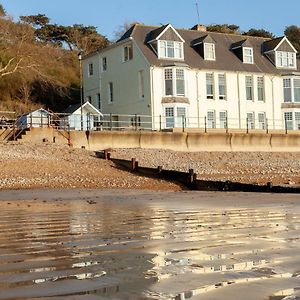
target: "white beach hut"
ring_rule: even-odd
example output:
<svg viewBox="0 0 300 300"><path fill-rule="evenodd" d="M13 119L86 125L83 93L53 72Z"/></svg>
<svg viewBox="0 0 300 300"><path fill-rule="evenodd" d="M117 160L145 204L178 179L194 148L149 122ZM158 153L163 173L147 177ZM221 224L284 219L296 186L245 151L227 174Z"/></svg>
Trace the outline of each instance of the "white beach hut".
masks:
<svg viewBox="0 0 300 300"><path fill-rule="evenodd" d="M28 112L24 114L18 118L17 125L20 127L46 127L50 125L53 114L46 110L42 108L36 110Z"/></svg>
<svg viewBox="0 0 300 300"><path fill-rule="evenodd" d="M80 104L74 105L69 106L64 113L64 115L60 121L60 128L66 128L72 130L97 130L100 120L103 115L102 113L89 102L85 102L82 106Z"/></svg>

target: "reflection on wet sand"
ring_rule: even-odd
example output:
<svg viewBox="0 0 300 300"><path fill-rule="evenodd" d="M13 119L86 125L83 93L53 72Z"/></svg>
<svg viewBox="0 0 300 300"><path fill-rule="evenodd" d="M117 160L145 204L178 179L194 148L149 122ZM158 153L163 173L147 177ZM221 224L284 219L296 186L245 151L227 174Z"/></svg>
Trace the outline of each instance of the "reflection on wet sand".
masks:
<svg viewBox="0 0 300 300"><path fill-rule="evenodd" d="M85 198L75 201L65 199L49 201L38 200L26 201L0 202L0 299L103 299L205 299L210 300L238 298L242 292L244 300L266 299L271 300L298 299L300 286L300 253L299 249L300 217L300 203L280 202L272 201L272 195L267 195L271 200L265 204L264 199L254 199L244 204L243 194L230 194L223 204L207 203L212 194L208 193L184 193L154 194L120 195L100 196L95 192L93 205L88 204ZM293 201L298 196L290 196Z"/></svg>

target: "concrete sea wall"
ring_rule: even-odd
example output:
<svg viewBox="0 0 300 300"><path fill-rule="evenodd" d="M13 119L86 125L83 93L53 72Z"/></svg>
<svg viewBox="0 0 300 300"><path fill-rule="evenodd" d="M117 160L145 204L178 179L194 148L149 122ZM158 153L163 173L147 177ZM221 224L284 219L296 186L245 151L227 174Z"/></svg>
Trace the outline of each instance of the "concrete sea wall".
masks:
<svg viewBox="0 0 300 300"><path fill-rule="evenodd" d="M286 134L281 131L265 133L259 132L252 132L248 133L236 131L226 133L217 131L201 132L159 132L127 131L91 131L87 132L83 131L59 132L52 128L33 128L21 139L31 142L41 142L45 141L71 145L76 148L84 148L94 151L103 150L109 148L119 148L166 149L170 150L195 152L202 151L223 151L244 152L248 151L267 152L296 152L300 151L300 132L292 131Z"/></svg>

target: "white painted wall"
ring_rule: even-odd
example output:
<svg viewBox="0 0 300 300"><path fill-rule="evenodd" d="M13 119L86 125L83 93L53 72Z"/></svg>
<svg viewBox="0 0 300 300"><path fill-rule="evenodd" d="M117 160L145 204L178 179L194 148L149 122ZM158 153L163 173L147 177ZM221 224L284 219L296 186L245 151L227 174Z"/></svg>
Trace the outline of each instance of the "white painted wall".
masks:
<svg viewBox="0 0 300 300"><path fill-rule="evenodd" d="M164 124L165 106L177 106L173 104L162 104L162 100L165 94L164 89L164 68L151 66L133 40L128 40L124 43L112 46L92 56L85 58L83 62L84 92L85 101L90 95L94 106L98 108L97 93L101 94L101 111L105 114L145 115L152 116L154 129L160 129L160 116ZM206 70L200 70L185 68L186 96L189 100L189 104L177 104L179 106L186 107L189 120L188 127L204 127L204 122L208 110L215 110L217 129L219 125L219 111L228 111L228 128L247 128L246 122L247 112L254 112L255 118L255 127L258 128L258 113L265 112L270 129L283 129L284 122L282 116L281 104L283 100L283 81L282 77L275 75L230 72ZM209 101L206 96L206 73L214 73L214 83L215 99ZM218 93L218 74L226 74L226 100L219 100ZM246 100L246 90L245 79L246 75L251 75L253 79L254 101ZM264 76L265 101L257 101L257 76ZM131 43L133 47L133 60L123 62L123 47ZM144 83L145 95L144 99L140 99L138 72L144 70ZM108 87L110 82L113 82L114 96L114 102L109 104L109 91ZM88 63L94 63L94 76L88 76ZM107 71L102 71L102 57L107 58ZM131 117L125 117L126 121ZM152 121L148 117L147 122Z"/></svg>
<svg viewBox="0 0 300 300"><path fill-rule="evenodd" d="M128 114L151 115L151 106L150 73L149 65L142 53L133 41L128 41L128 42L108 49L91 57L87 58L83 61L84 79L84 93L85 101L90 95L92 98L92 104L98 108L97 95L99 92L101 96L101 111L105 114L113 113L114 114ZM123 48L128 44L132 44L133 48L133 59L126 62L123 61ZM144 80L145 94L143 99L140 97L138 73L143 70L144 74ZM109 90L108 86L111 81L113 83L114 99L113 103L109 103ZM88 77L88 64L93 62L95 72L93 77ZM107 70L103 72L102 69L102 58L106 56L107 62Z"/></svg>

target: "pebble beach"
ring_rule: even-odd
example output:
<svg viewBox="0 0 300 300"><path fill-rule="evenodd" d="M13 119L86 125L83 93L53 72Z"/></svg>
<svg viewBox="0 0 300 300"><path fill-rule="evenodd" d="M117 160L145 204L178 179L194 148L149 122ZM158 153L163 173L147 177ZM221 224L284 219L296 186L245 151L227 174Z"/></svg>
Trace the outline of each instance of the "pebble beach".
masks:
<svg viewBox="0 0 300 300"><path fill-rule="evenodd" d="M50 143L39 144L17 143L0 144L0 189L62 188L107 188L169 190L181 190L181 186L175 183L136 175L121 169L112 162L97 158L94 152L83 149L76 149ZM237 153L219 152L200 152L192 153L151 149L112 149L111 158L129 159L136 158L140 166L155 167L161 166L165 169L188 172L189 169L194 169L198 179L207 180L229 180L235 182L265 184L269 182L282 185L300 185L300 153L269 153L241 152Z"/></svg>

